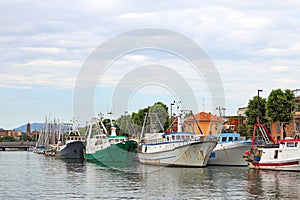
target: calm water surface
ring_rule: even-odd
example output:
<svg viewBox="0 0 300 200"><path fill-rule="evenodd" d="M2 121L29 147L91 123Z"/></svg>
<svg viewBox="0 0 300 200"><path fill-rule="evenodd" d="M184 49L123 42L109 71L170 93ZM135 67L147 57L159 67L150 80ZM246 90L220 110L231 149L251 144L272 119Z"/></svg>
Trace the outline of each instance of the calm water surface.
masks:
<svg viewBox="0 0 300 200"><path fill-rule="evenodd" d="M259 171L246 168L222 167L192 168L173 168L157 167L140 165L135 167L114 169L87 162L79 162L59 160L30 152L5 152L0 152L0 199L59 199L57 200L66 199L300 199L300 173L296 172Z"/></svg>

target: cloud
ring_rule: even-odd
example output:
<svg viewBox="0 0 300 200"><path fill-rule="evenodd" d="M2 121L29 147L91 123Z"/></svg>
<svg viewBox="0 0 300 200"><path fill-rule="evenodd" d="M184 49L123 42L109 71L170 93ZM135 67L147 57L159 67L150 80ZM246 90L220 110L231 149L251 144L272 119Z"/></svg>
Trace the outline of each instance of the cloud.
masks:
<svg viewBox="0 0 300 200"><path fill-rule="evenodd" d="M270 71L280 72L284 72L288 71L288 67L286 66L271 66L270 69Z"/></svg>

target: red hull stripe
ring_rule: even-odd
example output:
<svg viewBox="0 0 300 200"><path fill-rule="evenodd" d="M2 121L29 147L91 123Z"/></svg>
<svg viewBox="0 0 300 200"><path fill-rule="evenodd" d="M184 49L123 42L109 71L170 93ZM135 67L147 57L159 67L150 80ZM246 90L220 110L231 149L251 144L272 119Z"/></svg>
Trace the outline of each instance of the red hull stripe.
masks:
<svg viewBox="0 0 300 200"><path fill-rule="evenodd" d="M279 163L251 163L255 166L259 166L257 167L262 166L285 166L294 165L298 165L299 163L299 161L295 161L291 162Z"/></svg>
<svg viewBox="0 0 300 200"><path fill-rule="evenodd" d="M289 139L285 140L279 140L278 143L283 142L300 142L300 139Z"/></svg>

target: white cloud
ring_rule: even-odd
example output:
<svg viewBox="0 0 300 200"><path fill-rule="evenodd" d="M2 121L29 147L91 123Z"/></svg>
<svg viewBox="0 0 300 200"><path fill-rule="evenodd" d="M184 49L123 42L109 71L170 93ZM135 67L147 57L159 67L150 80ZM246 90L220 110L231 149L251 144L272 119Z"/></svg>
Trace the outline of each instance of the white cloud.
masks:
<svg viewBox="0 0 300 200"><path fill-rule="evenodd" d="M228 2L217 0L213 2L196 0L186 1L176 0L172 2L160 1L151 1L139 2L134 0L118 1L99 1L95 0L81 1L62 1L54 3L50 1L21 1L1 0L0 21L1 25L0 36L0 88L14 88L29 89L37 87L67 88L72 89L79 69L89 54L95 48L103 42L122 32L139 28L150 27L170 29L183 34L195 41L203 47L216 64L225 87L228 106L227 112L235 113L234 107L244 106L258 88L263 88L265 93L273 88L287 87L291 89L299 85L300 28L299 11L300 2L296 0L286 1L243 1L235 0ZM159 53L155 55L141 54L136 53L124 56L113 64L103 79L110 85L116 84L119 78L131 70L143 64L153 63L168 66L189 79L191 84L197 78L194 72L184 65L178 58L170 57L165 57Z"/></svg>
<svg viewBox="0 0 300 200"><path fill-rule="evenodd" d="M283 72L288 71L288 67L286 66L271 66L270 69L270 71L281 72Z"/></svg>

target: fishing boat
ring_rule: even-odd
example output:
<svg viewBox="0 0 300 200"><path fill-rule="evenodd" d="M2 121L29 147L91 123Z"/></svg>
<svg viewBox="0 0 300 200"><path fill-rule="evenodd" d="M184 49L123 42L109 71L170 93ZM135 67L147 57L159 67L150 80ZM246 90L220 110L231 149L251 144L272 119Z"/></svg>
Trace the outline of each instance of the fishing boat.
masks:
<svg viewBox="0 0 300 200"><path fill-rule="evenodd" d="M207 164L210 155L217 143L217 140L214 138L207 137L203 135L197 135L193 132L184 132L181 125L182 121L181 117L182 115L178 113L177 118L177 131L168 133L151 131L145 135L142 130L141 138L143 138L143 142L141 145L141 150L138 154L138 156L140 163L145 164L163 166L186 167L205 167ZM147 115L151 115L151 113L145 115L144 126L146 119ZM163 130L163 127L160 122L160 130ZM154 119L159 119L156 117L151 117ZM151 123L149 127L152 127Z"/></svg>
<svg viewBox="0 0 300 200"><path fill-rule="evenodd" d="M64 159L84 159L84 152L86 139L85 136L80 135L80 133L78 129L75 126L74 120L73 119L73 123L69 124L70 123L64 123L64 126L69 126L69 129L68 134L67 134L65 143L62 143L59 138L58 141L58 143L56 147L56 154L57 158Z"/></svg>
<svg viewBox="0 0 300 200"><path fill-rule="evenodd" d="M246 152L248 156L247 160L249 168L256 169L280 170L287 171L300 171L300 141L299 136L293 137L287 137L282 140L278 140L278 142L275 142L269 133L265 126L258 121L254 128L252 142L251 150ZM266 140L266 145L256 146L253 145L255 140L256 132L257 127L262 134L262 135Z"/></svg>
<svg viewBox="0 0 300 200"><path fill-rule="evenodd" d="M130 139L124 136L118 136L116 133L116 129L113 124L111 118L111 128L110 135L107 130L103 124L102 119L94 118L89 125L87 136L87 141L85 153L85 159L88 161L94 161L99 162L107 166L118 166L130 164L136 162L136 155L138 146L138 142L136 140Z"/></svg>
<svg viewBox="0 0 300 200"><path fill-rule="evenodd" d="M236 133L219 133L221 134L217 134L213 135L213 137L218 138L218 143L212 152L208 161L208 165L212 165L233 166L247 166L246 157L245 152L249 150L251 147L252 142L250 138L250 140L246 140L245 138L240 136L240 134Z"/></svg>

